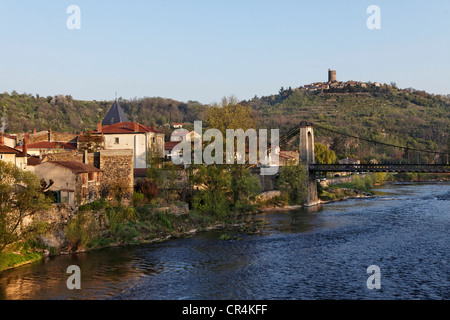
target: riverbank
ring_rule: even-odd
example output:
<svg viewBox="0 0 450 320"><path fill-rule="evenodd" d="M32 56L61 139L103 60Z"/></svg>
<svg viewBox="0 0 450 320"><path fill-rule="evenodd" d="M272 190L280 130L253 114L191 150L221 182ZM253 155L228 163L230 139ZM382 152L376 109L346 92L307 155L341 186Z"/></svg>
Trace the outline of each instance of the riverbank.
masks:
<svg viewBox="0 0 450 320"><path fill-rule="evenodd" d="M252 210L246 213L227 216L221 216L201 215L193 210L180 214L174 214L167 211L161 211L152 206L134 207L116 207L104 202L90 205L83 208L74 214L70 221L63 225L61 224L56 225L52 233L40 237L40 241L34 241L32 245L28 244L22 244L26 249L19 250L14 249L7 252L0 253L0 272L35 262L51 256L76 254L105 248L156 243L178 238L187 238L199 233L214 230L223 230L225 236L227 232L239 230L248 234L255 234L261 229L261 225L250 217L258 211ZM48 244L64 243L61 247L55 248ZM55 239L55 237L63 237L63 239ZM224 236L224 241L228 238Z"/></svg>
<svg viewBox="0 0 450 320"><path fill-rule="evenodd" d="M0 253L0 272L9 269L35 262L50 256L75 254L110 247L146 244L166 241L170 239L192 236L200 232L214 230L224 230L224 236L230 229L239 230L253 234L258 232L264 227L251 219L255 213L266 212L278 212L294 210L303 207L302 205L289 205L279 194L271 198L261 202L255 206L254 210L239 215L226 217L201 215L193 211L178 215L162 212L157 212L149 207L114 207L104 203L93 203L81 210L69 221L64 230L60 230L54 233L66 234L70 225L72 229L65 248L55 248L48 244L39 246L33 250L29 246L26 250ZM323 204L351 199L369 198L374 197L374 193L337 185L319 190L320 204ZM438 180L430 180L430 182L443 181L439 176ZM384 184L389 181L384 181L376 185ZM394 182L403 182L399 179ZM405 182L416 182L407 180Z"/></svg>

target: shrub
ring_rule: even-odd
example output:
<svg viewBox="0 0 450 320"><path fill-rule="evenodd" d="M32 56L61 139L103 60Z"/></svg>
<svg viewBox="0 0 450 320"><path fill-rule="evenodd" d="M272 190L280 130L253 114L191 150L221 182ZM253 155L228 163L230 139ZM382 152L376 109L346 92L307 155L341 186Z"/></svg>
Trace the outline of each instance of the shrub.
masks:
<svg viewBox="0 0 450 320"><path fill-rule="evenodd" d="M79 212L76 217L71 220L65 228L65 235L68 242L68 246L72 249L81 248L85 248L90 241L95 237L98 229L97 226L96 221L88 216L85 212Z"/></svg>
<svg viewBox="0 0 450 320"><path fill-rule="evenodd" d="M142 205L144 201L144 194L140 192L134 192L132 196L132 202L134 207L138 207L142 206Z"/></svg>
<svg viewBox="0 0 450 320"><path fill-rule="evenodd" d="M159 193L158 189L157 184L148 179L143 179L145 180L139 180L137 183L136 187L136 191L143 194L146 200L150 203L153 199L157 198Z"/></svg>

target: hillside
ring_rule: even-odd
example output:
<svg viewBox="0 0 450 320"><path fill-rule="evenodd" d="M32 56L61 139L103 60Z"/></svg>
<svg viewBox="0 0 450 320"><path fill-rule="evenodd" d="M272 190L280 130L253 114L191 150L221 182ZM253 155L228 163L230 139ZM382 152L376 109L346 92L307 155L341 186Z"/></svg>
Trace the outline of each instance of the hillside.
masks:
<svg viewBox="0 0 450 320"><path fill-rule="evenodd" d="M10 94L6 93L0 94L0 118L4 117L3 130L8 133L31 132L35 129L39 131L50 129L56 132L69 132L76 133L96 128L98 122L102 120L114 101L88 101L76 100L69 96L60 95L44 97L36 96L29 94L19 94L14 91ZM145 97L138 99L129 100L119 99L120 104L130 121L136 121L148 125L161 125L172 122L192 122L200 117L206 106L192 100L186 103L170 99Z"/></svg>
<svg viewBox="0 0 450 320"><path fill-rule="evenodd" d="M449 96L435 95L412 89L399 89L394 86L383 85L379 87L348 87L341 89L320 90L309 92L302 87L294 89L281 89L278 94L240 102L253 108L260 128L279 128L282 134L303 120L311 121L345 133L378 141L415 148L439 151L447 151L450 147L450 100ZM113 101L80 101L64 95L43 97L13 92L0 94L0 112L4 115L5 132L10 133L37 131L51 129L58 132L78 132L96 128L96 122L101 121L111 105ZM129 119L148 125L161 125L172 122L191 122L202 119L204 111L209 107L194 101L181 102L170 99L146 97L132 100L118 99ZM315 130L316 140L332 147L341 156L357 156L361 158L375 157L379 159L399 159L403 155L394 150L376 148L351 139L341 139L321 130ZM299 141L294 138L286 145L281 146L286 149L296 149Z"/></svg>
<svg viewBox="0 0 450 320"><path fill-rule="evenodd" d="M301 88L297 89L280 90L279 94L245 101L244 104L250 105L256 113L261 127L286 129L293 127L302 120L311 121L347 134L391 144L436 151L445 151L449 149L450 113L450 98L446 96L429 94L423 91L399 89L394 86L385 85L378 88L347 88L340 90L324 90L308 92ZM371 146L351 139L339 140L338 136L322 130L315 130L316 140L334 148L342 156L348 156L353 155L366 158L371 154L378 154L378 158L399 158L401 155L387 148L374 150ZM298 145L298 139L293 139L285 148L296 149ZM339 144L344 145L339 148Z"/></svg>

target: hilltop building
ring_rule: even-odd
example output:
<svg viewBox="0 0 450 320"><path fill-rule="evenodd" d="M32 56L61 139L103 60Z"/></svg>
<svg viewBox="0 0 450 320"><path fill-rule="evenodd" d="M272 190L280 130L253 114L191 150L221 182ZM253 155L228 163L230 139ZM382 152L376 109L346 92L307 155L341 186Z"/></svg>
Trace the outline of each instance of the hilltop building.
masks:
<svg viewBox="0 0 450 320"><path fill-rule="evenodd" d="M332 70L328 69L328 82L330 83L337 82L336 74L336 70Z"/></svg>

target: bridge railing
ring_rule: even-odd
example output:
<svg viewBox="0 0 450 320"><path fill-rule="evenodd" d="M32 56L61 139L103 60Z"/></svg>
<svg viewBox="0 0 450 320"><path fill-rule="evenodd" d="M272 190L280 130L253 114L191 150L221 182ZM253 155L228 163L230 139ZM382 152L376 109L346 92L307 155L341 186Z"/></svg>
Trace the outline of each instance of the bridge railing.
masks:
<svg viewBox="0 0 450 320"><path fill-rule="evenodd" d="M309 171L324 172L418 172L441 173L450 173L450 165L436 164L309 164Z"/></svg>

